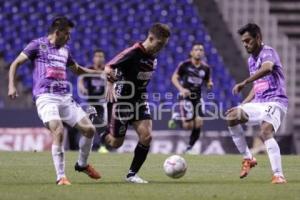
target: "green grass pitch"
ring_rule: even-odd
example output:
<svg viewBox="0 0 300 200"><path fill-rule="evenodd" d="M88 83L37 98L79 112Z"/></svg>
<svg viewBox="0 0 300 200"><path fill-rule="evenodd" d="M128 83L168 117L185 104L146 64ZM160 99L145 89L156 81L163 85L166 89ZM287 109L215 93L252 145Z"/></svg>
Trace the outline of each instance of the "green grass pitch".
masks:
<svg viewBox="0 0 300 200"><path fill-rule="evenodd" d="M55 175L50 152L26 153L4 152L0 152L0 199L3 200L49 200L57 199L66 200L81 200L98 199L103 200L107 199L112 200L155 199L190 200L200 199L207 200L211 199L234 200L252 199L263 200L285 200L300 199L300 156L283 156L283 165L288 184L284 185L273 185L270 183L271 179L270 164L266 155L257 156L258 166L253 169L248 177L242 180L238 178L240 167L241 157L236 155L216 156L204 156L188 155L184 156L188 164L188 169L186 174L182 179L174 180L164 175L162 168L163 161L168 155L150 155L139 174L151 183L144 185L137 185L124 182L124 178L132 158L131 154L105 154L91 153L90 162L100 171L103 177L98 181L91 180L84 174L75 172L73 166L77 156L77 152L68 152L66 155L66 169L67 175L73 185L69 186L59 186L55 185Z"/></svg>

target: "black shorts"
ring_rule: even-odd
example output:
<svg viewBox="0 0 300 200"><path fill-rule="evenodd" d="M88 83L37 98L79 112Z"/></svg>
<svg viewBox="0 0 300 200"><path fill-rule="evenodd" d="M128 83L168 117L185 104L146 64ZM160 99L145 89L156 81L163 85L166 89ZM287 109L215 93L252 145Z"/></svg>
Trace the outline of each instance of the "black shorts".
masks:
<svg viewBox="0 0 300 200"><path fill-rule="evenodd" d="M128 127L128 124L130 124L135 121L146 120L147 120L151 119L151 115L149 105L146 101L138 101L134 102L122 102L108 103L107 107L108 113L108 120L107 133L111 134L115 137L123 137L127 134L126 133Z"/></svg>
<svg viewBox="0 0 300 200"><path fill-rule="evenodd" d="M181 98L179 102L180 108L180 115L182 120L185 121L189 121L193 120L198 116L202 117L203 115L204 117L204 112L203 103L201 98L197 99Z"/></svg>

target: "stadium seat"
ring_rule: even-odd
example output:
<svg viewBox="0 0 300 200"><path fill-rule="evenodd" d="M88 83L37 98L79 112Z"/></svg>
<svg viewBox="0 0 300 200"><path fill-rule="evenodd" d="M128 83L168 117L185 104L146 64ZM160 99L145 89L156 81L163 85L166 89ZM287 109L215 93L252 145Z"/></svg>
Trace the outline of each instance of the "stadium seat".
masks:
<svg viewBox="0 0 300 200"><path fill-rule="evenodd" d="M70 44L73 56L80 64L85 66L91 63L92 59L87 55L92 55L94 48L101 48L106 52L107 60L111 59L115 55L123 49L136 41L141 41L146 35L147 29L151 23L158 21L168 23L172 29L172 36L164 51L158 56L158 68L149 87L150 92L169 92L177 93L176 88L172 86L170 79L179 62L188 58L188 54L192 45L196 42L200 42L204 44L207 60L213 71L212 77L215 84L214 92L216 93L215 97L216 102L224 101L226 106L233 105L239 102L240 98L232 95L228 89L234 85L234 82L227 70L212 42L210 37L206 30L201 18L198 14L191 1L176 1L176 4L171 1L167 1L151 0L146 2L142 0L132 0L130 1L122 0L118 2L106 0L96 2L89 0L67 1L58 1L46 0L44 1L32 0L23 1L19 0L13 0L9 1L5 1L0 8L1 13L0 18L0 25L7 28L0 29L0 51L4 51L6 59L11 62L14 58L24 47L29 42L34 38L45 35L47 30L47 26L51 21L54 16L65 13L75 21L76 25ZM29 86L32 81L27 78L32 74L31 70L21 70L18 74L25 73L21 76L25 86ZM72 76L72 80L76 85L76 77Z"/></svg>

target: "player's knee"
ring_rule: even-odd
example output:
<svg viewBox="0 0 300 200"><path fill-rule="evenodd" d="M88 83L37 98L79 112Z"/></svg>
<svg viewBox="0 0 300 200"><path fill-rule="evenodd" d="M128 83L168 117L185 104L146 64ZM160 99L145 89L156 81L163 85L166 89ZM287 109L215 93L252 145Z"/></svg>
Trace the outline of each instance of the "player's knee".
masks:
<svg viewBox="0 0 300 200"><path fill-rule="evenodd" d="M151 141L152 141L152 137L150 133L146 135L142 137L141 136L141 141L140 142L145 145L150 145Z"/></svg>
<svg viewBox="0 0 300 200"><path fill-rule="evenodd" d="M203 125L203 120L200 118L196 118L195 123L195 128L201 128Z"/></svg>
<svg viewBox="0 0 300 200"><path fill-rule="evenodd" d="M226 121L228 126L234 126L239 124L238 116L236 111L231 111L233 112L228 113L226 117Z"/></svg>
<svg viewBox="0 0 300 200"><path fill-rule="evenodd" d="M53 135L53 139L55 142L56 143L62 143L63 139L64 132L64 128L63 125L58 125L58 126L51 130L51 131Z"/></svg>
<svg viewBox="0 0 300 200"><path fill-rule="evenodd" d="M113 139L112 141L111 139L110 146L114 148L118 148L121 147L124 141L123 139Z"/></svg>
<svg viewBox="0 0 300 200"><path fill-rule="evenodd" d="M272 125L270 124L265 124L263 123L261 127L260 136L260 138L264 141L265 141L273 137L273 134L274 130Z"/></svg>
<svg viewBox="0 0 300 200"><path fill-rule="evenodd" d="M185 129L188 129L189 125L186 123L182 123L182 127Z"/></svg>
<svg viewBox="0 0 300 200"><path fill-rule="evenodd" d="M91 125L85 128L85 136L89 138L91 138L95 135L96 131L96 128L92 125Z"/></svg>
<svg viewBox="0 0 300 200"><path fill-rule="evenodd" d="M193 128L193 122L182 122L182 127L185 129L189 129L189 130Z"/></svg>

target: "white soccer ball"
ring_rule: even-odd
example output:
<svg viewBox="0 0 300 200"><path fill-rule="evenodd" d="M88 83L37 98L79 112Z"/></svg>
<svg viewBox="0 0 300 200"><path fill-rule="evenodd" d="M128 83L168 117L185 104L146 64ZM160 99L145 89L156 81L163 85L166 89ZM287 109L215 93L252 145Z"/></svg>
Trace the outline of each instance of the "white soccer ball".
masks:
<svg viewBox="0 0 300 200"><path fill-rule="evenodd" d="M175 179L180 178L185 175L187 168L187 164L185 160L185 159L178 155L173 155L169 157L165 160L165 161L163 166L165 174L170 177Z"/></svg>

